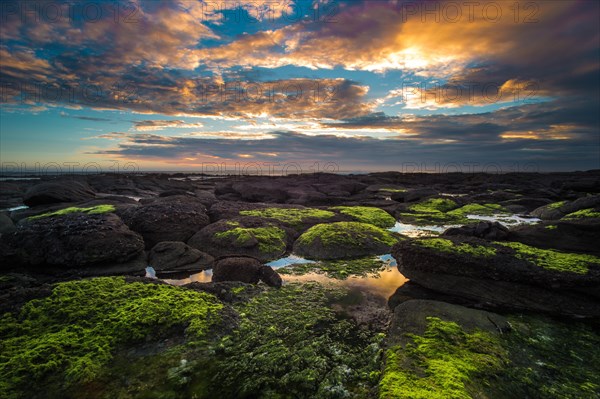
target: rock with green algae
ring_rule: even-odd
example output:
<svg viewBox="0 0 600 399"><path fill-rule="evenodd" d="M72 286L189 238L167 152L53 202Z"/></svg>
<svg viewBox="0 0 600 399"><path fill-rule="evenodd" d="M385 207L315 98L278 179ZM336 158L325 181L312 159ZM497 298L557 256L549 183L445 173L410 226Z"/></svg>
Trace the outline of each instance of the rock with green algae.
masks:
<svg viewBox="0 0 600 399"><path fill-rule="evenodd" d="M312 263L305 263L295 264L277 269L280 274L295 275L303 275L309 273L314 273L323 274L330 278L338 279L342 280L354 276L364 277L375 274L387 268L388 263L382 260L378 257L366 257L364 258L341 260L325 260Z"/></svg>
<svg viewBox="0 0 600 399"><path fill-rule="evenodd" d="M333 212L326 210L314 208L294 207L295 208L275 207L270 207L268 208L263 208L239 211L240 216L251 216L272 219L296 229L300 229L307 228L315 224L326 222L337 215Z"/></svg>
<svg viewBox="0 0 600 399"><path fill-rule="evenodd" d="M80 207L69 207L61 209L56 211L50 212L28 217L27 220L32 220L49 217L53 217L66 215L72 213L94 214L98 214L110 212L114 212L116 209L114 205L98 205L84 208Z"/></svg>
<svg viewBox="0 0 600 399"><path fill-rule="evenodd" d="M357 222L337 222L333 223L315 225L301 235L294 244L294 253L312 259L347 259L387 253L392 245L399 241L401 236L370 224Z"/></svg>
<svg viewBox="0 0 600 399"><path fill-rule="evenodd" d="M435 301L412 300L399 305L395 311L388 339L388 348L385 355L385 366L379 386L379 399L406 398L500 398L535 397L552 399L567 398L596 398L600 384L600 345L600 336L583 322L563 322L537 316L515 314L504 317L491 313Z"/></svg>
<svg viewBox="0 0 600 399"><path fill-rule="evenodd" d="M468 215L489 216L499 214L506 214L510 212L501 205L488 203L484 204L473 203L460 206L453 200L444 198L434 198L412 205L407 209L411 212L400 213L400 218L404 221L420 225L443 224L465 224L474 223L475 221L467 218Z"/></svg>
<svg viewBox="0 0 600 399"><path fill-rule="evenodd" d="M197 345L205 341L210 330L220 322L220 314L223 306L213 295L163 284L138 281L128 282L124 277L104 277L60 283L55 286L49 296L27 302L17 314L5 313L0 324L0 396L4 398L67 397L112 397L97 386L100 393L89 394L85 387L101 381L109 374L114 357L125 349L175 336L192 345Z"/></svg>
<svg viewBox="0 0 600 399"><path fill-rule="evenodd" d="M396 222L395 218L385 211L379 208L363 206L339 206L328 208L338 212L349 217L358 222L371 224L381 228L386 228L393 227Z"/></svg>
<svg viewBox="0 0 600 399"><path fill-rule="evenodd" d="M221 220L206 227L198 232L188 241L188 245L216 257L223 256L244 255L254 257L264 262L280 258L286 251L290 238L293 232L281 225L254 217L243 217L230 220Z"/></svg>
<svg viewBox="0 0 600 399"><path fill-rule="evenodd" d="M478 306L497 309L529 310L571 316L600 317L598 298L600 293L600 258L590 255L562 252L537 248L514 242L489 242L474 238L450 237L446 238L432 238L402 242L393 247L392 254L397 259L399 271L413 282L439 293L457 297Z"/></svg>

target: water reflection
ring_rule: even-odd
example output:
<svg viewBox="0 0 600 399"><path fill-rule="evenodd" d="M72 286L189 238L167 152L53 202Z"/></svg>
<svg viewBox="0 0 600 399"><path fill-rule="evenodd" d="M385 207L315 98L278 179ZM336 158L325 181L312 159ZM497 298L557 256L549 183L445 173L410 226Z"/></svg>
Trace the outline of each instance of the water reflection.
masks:
<svg viewBox="0 0 600 399"><path fill-rule="evenodd" d="M316 263L315 261L306 259L293 254L288 255L290 256L276 260L270 262L265 265L277 268L288 266L295 264L299 264Z"/></svg>
<svg viewBox="0 0 600 399"><path fill-rule="evenodd" d="M467 215L467 219L478 220L495 222L499 222L504 225L510 227L522 224L535 224L541 222L541 219L533 217L525 217L520 215L512 214L499 214L495 215L488 216L478 215Z"/></svg>
<svg viewBox="0 0 600 399"><path fill-rule="evenodd" d="M460 225L430 225L422 226L404 223L399 221L397 221L394 227L387 229L390 231L399 233L408 237L416 238L421 237L435 236L443 232L447 229L453 227L460 227Z"/></svg>

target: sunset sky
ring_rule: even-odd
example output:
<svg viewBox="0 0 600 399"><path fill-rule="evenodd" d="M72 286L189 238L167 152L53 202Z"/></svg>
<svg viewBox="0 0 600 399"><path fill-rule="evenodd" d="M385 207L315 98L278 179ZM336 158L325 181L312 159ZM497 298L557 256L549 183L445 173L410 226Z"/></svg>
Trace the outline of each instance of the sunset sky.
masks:
<svg viewBox="0 0 600 399"><path fill-rule="evenodd" d="M216 165L263 165L264 170L288 168L364 171L404 170L447 171L478 169L497 170L583 170L600 168L600 3L596 1L343 1L312 0L282 1L159 1L91 2L40 1L16 2L2 0L0 12L0 154L4 171L20 165L79 163L75 169L94 163L104 169L133 162L139 170L208 171Z"/></svg>

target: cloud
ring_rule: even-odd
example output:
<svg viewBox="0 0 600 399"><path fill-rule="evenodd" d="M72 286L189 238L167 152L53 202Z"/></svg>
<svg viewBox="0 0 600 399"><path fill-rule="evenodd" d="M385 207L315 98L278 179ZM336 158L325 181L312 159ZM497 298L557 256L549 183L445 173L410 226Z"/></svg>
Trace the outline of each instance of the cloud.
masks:
<svg viewBox="0 0 600 399"><path fill-rule="evenodd" d="M164 130L168 128L196 128L204 126L202 123L188 123L184 121L180 120L142 120L140 121L133 121L134 124L133 129L137 131L153 131Z"/></svg>

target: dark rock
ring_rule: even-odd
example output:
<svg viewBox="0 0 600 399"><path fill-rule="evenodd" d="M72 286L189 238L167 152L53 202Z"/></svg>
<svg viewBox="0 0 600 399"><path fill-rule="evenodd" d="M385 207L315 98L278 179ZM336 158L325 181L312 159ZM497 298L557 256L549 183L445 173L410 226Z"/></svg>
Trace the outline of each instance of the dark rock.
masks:
<svg viewBox="0 0 600 399"><path fill-rule="evenodd" d="M394 292L388 299L388 308L393 311L396 307L402 303L410 300L419 299L433 300L438 301L473 307L477 307L475 303L472 301L457 295L450 295L446 294L426 288L412 281L407 281Z"/></svg>
<svg viewBox="0 0 600 399"><path fill-rule="evenodd" d="M558 207L552 204L540 207L531 212L531 215L539 218L543 220L557 220L568 214L584 209L600 207L600 195L595 195L593 196L587 196L579 198L577 200L570 202L566 202L562 205Z"/></svg>
<svg viewBox="0 0 600 399"><path fill-rule="evenodd" d="M503 240L508 236L509 232L508 228L498 222L481 221L474 225L467 225L455 228L448 228L441 236L455 236L459 235L476 237L494 240Z"/></svg>
<svg viewBox="0 0 600 399"><path fill-rule="evenodd" d="M235 257L226 257L217 259L214 264L212 282L233 281L240 281L245 283L256 284L261 280L268 285L276 287L280 287L282 283L281 276L270 267L263 265L258 259L244 256L239 256Z"/></svg>
<svg viewBox="0 0 600 399"><path fill-rule="evenodd" d="M533 225L523 225L512 227L507 238L508 240L521 242L528 245L543 248L556 249L569 252L577 252L594 254L600 256L600 223L594 220L578 219L572 220L562 220L545 222Z"/></svg>
<svg viewBox="0 0 600 399"><path fill-rule="evenodd" d="M404 202L412 202L420 200L429 197L433 196L438 195L438 191L434 189L430 188L419 188L417 189L412 189L405 192L392 193L391 197L393 201Z"/></svg>
<svg viewBox="0 0 600 399"><path fill-rule="evenodd" d="M110 213L89 215L76 213L61 216L27 220L20 223L14 233L2 236L18 262L25 265L55 265L65 268L81 268L95 265L124 263L140 255L143 251L143 241L140 235L132 231L114 214Z"/></svg>
<svg viewBox="0 0 600 399"><path fill-rule="evenodd" d="M76 181L64 180L66 181L48 182L38 184L32 187L25 193L23 201L25 205L32 206L57 203L72 202L81 202L95 197L95 193L89 185Z"/></svg>
<svg viewBox="0 0 600 399"><path fill-rule="evenodd" d="M195 196L194 193L181 189L172 189L174 190L169 190L161 192L159 195L159 197L183 196Z"/></svg>
<svg viewBox="0 0 600 399"><path fill-rule="evenodd" d="M11 218L4 212L0 212L0 235L10 233L16 230L16 228Z"/></svg>
<svg viewBox="0 0 600 399"><path fill-rule="evenodd" d="M211 255L205 253L191 247L182 242L164 241L155 245L150 252L148 258L149 265L152 266L157 273L188 271L197 271L206 270L212 268L214 259Z"/></svg>
<svg viewBox="0 0 600 399"><path fill-rule="evenodd" d="M210 223L205 207L193 197L178 196L155 199L149 204L127 209L118 213L127 225L133 230L141 234L145 242L146 248L151 248L158 243L164 241L186 241L195 233Z"/></svg>
<svg viewBox="0 0 600 399"><path fill-rule="evenodd" d="M600 301L578 292L572 291L559 291L523 283L488 280L440 273L434 273L414 272L411 277L420 285L437 293L438 297L433 298L472 307L497 311L529 311L540 312L562 316L596 318L600 317Z"/></svg>
<svg viewBox="0 0 600 399"><path fill-rule="evenodd" d="M454 322L458 324L467 332L472 332L476 330L482 330L496 334L500 334L511 330L510 325L506 318L497 314L485 311L467 308L459 305L450 304L443 302L428 300L411 300L401 304L395 308L387 339L387 344L391 346L399 344L403 345L413 340L407 334L423 335L426 330L428 324L427 317L436 317L446 321Z"/></svg>

